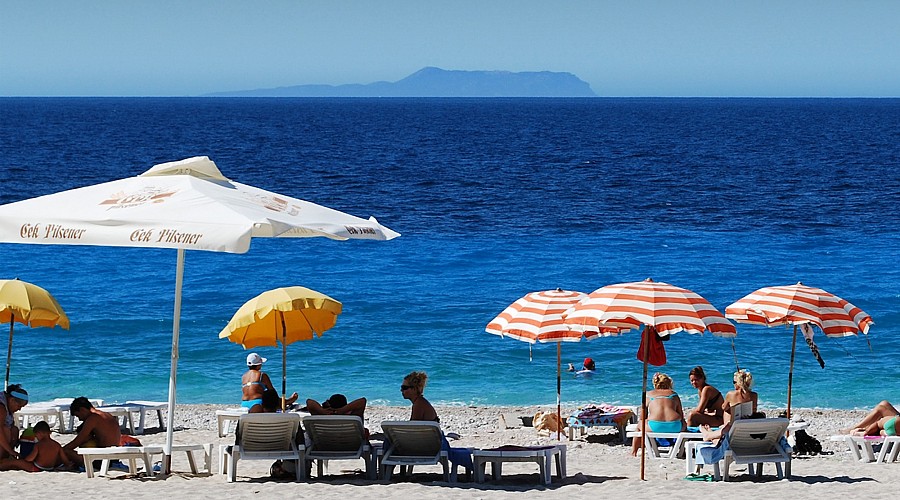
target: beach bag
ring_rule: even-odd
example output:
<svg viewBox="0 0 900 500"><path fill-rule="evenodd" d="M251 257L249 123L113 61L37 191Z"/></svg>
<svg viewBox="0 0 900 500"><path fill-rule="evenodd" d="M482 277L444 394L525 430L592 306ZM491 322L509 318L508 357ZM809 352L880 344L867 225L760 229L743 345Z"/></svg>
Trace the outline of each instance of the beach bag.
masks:
<svg viewBox="0 0 900 500"><path fill-rule="evenodd" d="M798 455L816 455L822 453L822 445L817 439L811 436L804 430L801 429L794 432L795 444L793 448L794 453Z"/></svg>

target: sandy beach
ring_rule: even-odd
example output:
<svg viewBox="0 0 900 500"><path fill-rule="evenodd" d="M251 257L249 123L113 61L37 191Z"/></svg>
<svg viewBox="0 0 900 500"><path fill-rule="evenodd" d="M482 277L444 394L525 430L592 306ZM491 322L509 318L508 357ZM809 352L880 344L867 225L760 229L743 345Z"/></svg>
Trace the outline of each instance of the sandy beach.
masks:
<svg viewBox="0 0 900 500"><path fill-rule="evenodd" d="M32 473L14 471L0 472L0 490L5 498L35 498L63 496L69 498L142 498L219 496L225 498L247 498L309 496L333 500L364 495L369 498L476 498L505 499L525 492L545 498L594 498L605 495L628 496L665 496L672 499L691 498L710 493L748 495L761 499L810 498L827 494L832 496L849 495L870 499L894 496L894 486L900 483L900 463L858 463L842 443L830 442L829 437L863 417L863 411L798 409L794 414L809 423L808 433L823 443L824 455L794 457L791 480L776 480L773 465L765 466L762 480L752 480L739 465L733 481L712 483L685 481L685 460L671 459L646 459L646 481L640 481L640 459L632 457L612 427L593 428L584 436L569 442L564 434L562 443L567 444L568 478L549 487L538 484L537 468L533 463L505 464L500 481L444 483L441 479L439 465L417 468L411 480L369 481L359 475L363 462L333 461L325 478L299 483L268 478L269 461L239 461L237 483L227 483L224 475L217 474L219 444L233 443L234 436L217 437L215 410L226 407L214 405L183 405L177 409L175 444L214 443L213 474L191 475L184 453L174 456L174 474L164 477L129 476L121 472L111 472L109 477L87 478L85 473L52 472ZM533 427L498 428L498 416L525 416L550 408L527 407L453 407L438 407L445 433L459 433L459 439L450 442L456 447L489 448L507 444L530 446L556 443L556 436L539 435ZM408 407L370 407L366 413L367 427L374 433L380 432L380 421L407 419ZM139 438L144 445L164 443L166 433L152 426ZM54 434L54 438L63 444L72 438L72 434Z"/></svg>

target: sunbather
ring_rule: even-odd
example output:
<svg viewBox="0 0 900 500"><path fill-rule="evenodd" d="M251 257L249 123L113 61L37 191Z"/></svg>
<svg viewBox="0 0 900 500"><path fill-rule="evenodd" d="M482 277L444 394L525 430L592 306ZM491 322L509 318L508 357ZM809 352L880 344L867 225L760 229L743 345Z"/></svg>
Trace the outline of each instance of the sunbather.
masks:
<svg viewBox="0 0 900 500"><path fill-rule="evenodd" d="M715 426L721 426L724 420L723 413L723 396L721 392L711 385L707 384L705 372L701 366L695 366L689 373L690 384L698 390L699 400L697 407L689 411L686 416L686 421L688 426L698 426L704 424Z"/></svg>
<svg viewBox="0 0 900 500"><path fill-rule="evenodd" d="M900 412L890 403L886 400L879 403L864 419L850 429L845 429L840 432L866 436L871 435L893 436L897 435L896 427L900 418Z"/></svg>
<svg viewBox="0 0 900 500"><path fill-rule="evenodd" d="M70 460L77 463L82 459L74 449L80 447L97 448L119 446L121 441L120 425L117 417L94 407L86 397L77 397L70 405L70 413L82 422L74 439L65 445L63 449Z"/></svg>
<svg viewBox="0 0 900 500"><path fill-rule="evenodd" d="M412 402L412 407L410 420L414 421L418 420L439 422L439 419L434 408L423 395L427 379L427 374L423 372L414 372L408 374L403 380L401 387L401 395Z"/></svg>
<svg viewBox="0 0 900 500"><path fill-rule="evenodd" d="M15 412L27 405L28 401L28 393L18 384L11 384L4 390L0 392L0 459L5 458L20 458L15 449L18 444L19 436L19 431L15 424Z"/></svg>
<svg viewBox="0 0 900 500"><path fill-rule="evenodd" d="M661 373L656 373L653 377L654 390L647 391L647 416L639 415L640 419L647 418L647 429L652 432L680 432L686 430L686 425L681 400L673 388L673 381L668 375ZM640 447L642 437L635 437L632 444L632 455L636 456ZM638 430L643 427L639 419Z"/></svg>
<svg viewBox="0 0 900 500"><path fill-rule="evenodd" d="M57 470L64 465L67 470L76 470L76 463L67 457L61 445L52 439L50 428L46 421L40 421L33 427L34 435L37 441L29 454L22 459L8 459L0 460L0 470L22 470L30 472L48 471Z"/></svg>
<svg viewBox="0 0 900 500"><path fill-rule="evenodd" d="M321 404L313 399L307 399L307 409L311 415L355 415L364 418L364 413L367 402L366 398L358 398L348 403L347 398L342 394L334 394Z"/></svg>
<svg viewBox="0 0 900 500"><path fill-rule="evenodd" d="M276 394L278 394L267 374L261 370L262 364L268 360L255 353L249 353L246 360L248 369L242 376L242 399L241 406L249 409L255 405L262 404L262 396L265 391L272 391ZM285 405L290 406L298 399L298 395L295 391L290 397L285 397Z"/></svg>
<svg viewBox="0 0 900 500"><path fill-rule="evenodd" d="M723 408L725 412L724 419L724 423L732 421L732 413L731 408L736 405L748 402L752 402L752 413L757 414L758 394L751 390L753 382L752 374L746 370L739 370L734 373L733 381L735 389L726 394Z"/></svg>

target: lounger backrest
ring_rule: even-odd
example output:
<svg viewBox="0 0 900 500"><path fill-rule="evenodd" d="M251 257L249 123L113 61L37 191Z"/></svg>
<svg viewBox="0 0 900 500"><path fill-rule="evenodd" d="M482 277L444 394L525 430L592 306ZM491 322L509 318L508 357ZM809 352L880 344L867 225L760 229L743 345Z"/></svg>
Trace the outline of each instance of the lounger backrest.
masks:
<svg viewBox="0 0 900 500"><path fill-rule="evenodd" d="M748 418L753 414L753 402L744 402L731 406L730 410L732 414L732 420L738 420Z"/></svg>
<svg viewBox="0 0 900 500"><path fill-rule="evenodd" d="M767 418L763 419L745 419L733 422L728 435L729 447L735 455L757 455L773 453L776 449L776 445L780 438L783 437L790 421L785 418Z"/></svg>
<svg viewBox="0 0 900 500"><path fill-rule="evenodd" d="M310 448L317 451L340 452L360 452L365 444L364 426L361 417L349 415L317 415L306 417L303 421L303 425L312 443Z"/></svg>
<svg viewBox="0 0 900 500"><path fill-rule="evenodd" d="M295 440L300 421L300 415L289 413L285 414L273 413L259 413L257 414L249 414L240 416L236 430L237 442L240 446L243 453L282 451L295 449Z"/></svg>
<svg viewBox="0 0 900 500"><path fill-rule="evenodd" d="M395 456L411 456L428 457L437 456L441 453L442 445L442 437L439 423L434 422L420 421L383 421L382 429L393 447Z"/></svg>

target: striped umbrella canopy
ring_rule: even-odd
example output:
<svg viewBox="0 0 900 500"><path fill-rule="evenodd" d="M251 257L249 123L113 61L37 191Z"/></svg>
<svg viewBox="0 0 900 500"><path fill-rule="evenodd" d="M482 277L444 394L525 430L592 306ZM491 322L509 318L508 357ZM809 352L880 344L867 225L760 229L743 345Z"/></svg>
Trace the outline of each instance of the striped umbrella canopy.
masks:
<svg viewBox="0 0 900 500"><path fill-rule="evenodd" d="M736 336L736 330L733 324L705 299L692 291L648 278L644 281L609 285L598 289L563 314L565 324L574 330L582 332L588 338L617 335L643 325L643 373L641 407L643 416L647 414L646 394L647 386L647 361L649 357L650 335L665 337L680 331L698 334L708 331L718 336ZM641 480L645 478L645 457L644 440L641 440ZM642 418L642 433L646 432L646 418Z"/></svg>
<svg viewBox="0 0 900 500"><path fill-rule="evenodd" d="M827 337L843 337L867 333L873 322L870 316L860 309L847 301L822 289L806 286L799 282L795 285L763 287L747 295L726 308L726 317L741 323L755 324L768 326L783 325L794 325L788 384L787 405L787 415L790 419L792 378L798 325L809 324L818 326Z"/></svg>
<svg viewBox="0 0 900 500"><path fill-rule="evenodd" d="M561 342L579 342L583 336L582 332L572 331L565 325L562 315L569 308L587 296L585 293L558 289L529 293L512 303L488 324L485 331L503 337L508 337L533 344L537 342L557 342L557 415L561 423ZM558 430L558 440L562 432Z"/></svg>

